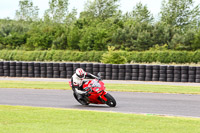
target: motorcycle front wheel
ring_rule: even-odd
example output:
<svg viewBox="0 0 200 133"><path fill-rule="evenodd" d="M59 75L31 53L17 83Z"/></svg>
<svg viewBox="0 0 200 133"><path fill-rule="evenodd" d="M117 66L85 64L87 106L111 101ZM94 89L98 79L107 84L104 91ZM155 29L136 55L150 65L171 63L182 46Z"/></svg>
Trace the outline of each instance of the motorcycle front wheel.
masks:
<svg viewBox="0 0 200 133"><path fill-rule="evenodd" d="M116 102L114 98L113 98L108 92L105 96L107 100L106 103L107 105L111 107L115 107L116 106Z"/></svg>

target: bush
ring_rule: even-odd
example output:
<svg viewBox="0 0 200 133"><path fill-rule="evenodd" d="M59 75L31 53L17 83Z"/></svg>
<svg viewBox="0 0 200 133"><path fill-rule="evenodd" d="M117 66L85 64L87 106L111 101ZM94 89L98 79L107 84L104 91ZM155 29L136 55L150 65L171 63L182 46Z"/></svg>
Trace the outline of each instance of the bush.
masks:
<svg viewBox="0 0 200 133"><path fill-rule="evenodd" d="M102 51L97 52L95 51L79 52L81 51L69 51L59 50L41 51L32 51L14 50L1 50L0 53L0 60L15 61L59 61L57 62L64 61L76 61L85 62L83 61L92 62L100 62L101 56L102 56L104 52Z"/></svg>
<svg viewBox="0 0 200 133"><path fill-rule="evenodd" d="M166 50L164 51L154 51L136 52L132 52L129 54L127 58L128 62L145 63L159 62L160 63L180 63L178 64L185 63L196 63L200 62L200 51L191 52L189 51L172 51Z"/></svg>
<svg viewBox="0 0 200 133"><path fill-rule="evenodd" d="M114 47L108 47L108 52L103 54L101 62L103 63L114 64L123 64L127 63L127 60L124 56L120 55L121 54L117 51L114 51Z"/></svg>
<svg viewBox="0 0 200 133"><path fill-rule="evenodd" d="M120 51L116 51L111 47L110 47L108 52L102 51L89 51L85 52L64 50L36 51L11 50L0 50L0 60L13 61L52 61L59 62L63 61L68 62L98 62L114 64L136 63L150 63L154 62L165 63L179 63L177 64L186 63L199 63L200 61L200 51L189 52L187 51L150 51L138 52L134 51L132 52Z"/></svg>

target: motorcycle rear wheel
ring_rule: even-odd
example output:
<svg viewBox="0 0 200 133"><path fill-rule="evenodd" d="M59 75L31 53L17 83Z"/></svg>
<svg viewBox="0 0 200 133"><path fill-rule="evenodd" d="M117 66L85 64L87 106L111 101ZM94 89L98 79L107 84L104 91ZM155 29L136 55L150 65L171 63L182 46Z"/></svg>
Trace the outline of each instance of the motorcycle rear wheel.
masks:
<svg viewBox="0 0 200 133"><path fill-rule="evenodd" d="M116 101L108 92L105 96L107 99L106 104L111 107L115 107L116 105Z"/></svg>
<svg viewBox="0 0 200 133"><path fill-rule="evenodd" d="M74 92L73 94L75 98L80 104L85 105L89 105L89 104L86 100L82 99L84 100L79 100Z"/></svg>

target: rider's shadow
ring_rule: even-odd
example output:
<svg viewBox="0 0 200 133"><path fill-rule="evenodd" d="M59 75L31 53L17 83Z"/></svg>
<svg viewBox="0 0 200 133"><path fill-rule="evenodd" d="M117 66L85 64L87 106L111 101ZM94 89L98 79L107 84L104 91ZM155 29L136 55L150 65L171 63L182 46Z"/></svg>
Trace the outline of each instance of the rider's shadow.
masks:
<svg viewBox="0 0 200 133"><path fill-rule="evenodd" d="M81 108L110 108L110 107L102 105L94 105L96 104L92 105L91 104L89 105L76 105L76 107Z"/></svg>

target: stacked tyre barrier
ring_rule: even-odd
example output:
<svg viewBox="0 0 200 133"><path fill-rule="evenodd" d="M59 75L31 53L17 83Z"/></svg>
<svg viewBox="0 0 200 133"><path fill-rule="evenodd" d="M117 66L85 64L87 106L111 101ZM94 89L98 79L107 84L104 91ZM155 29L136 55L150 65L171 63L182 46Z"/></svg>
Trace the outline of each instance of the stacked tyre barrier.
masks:
<svg viewBox="0 0 200 133"><path fill-rule="evenodd" d="M92 70L94 75L97 75L99 71L99 64L93 64Z"/></svg>
<svg viewBox="0 0 200 133"><path fill-rule="evenodd" d="M152 81L152 79L153 73L152 75L153 71L153 66L152 65L148 65L147 67L146 65L145 73L146 73L145 77L145 81Z"/></svg>
<svg viewBox="0 0 200 133"><path fill-rule="evenodd" d="M81 68L85 70L85 71L93 74L97 75L99 71L101 74L101 78L107 80L123 80L144 81L151 81L174 82L187 82L200 83L200 67L188 66L182 66L160 65L150 65L128 64L117 64L85 63L54 63L50 62L46 63L42 62L28 62L0 61L0 76L3 77L19 77L42 78L71 78L77 68Z"/></svg>
<svg viewBox="0 0 200 133"><path fill-rule="evenodd" d="M139 74L139 65L132 65L132 72L131 77L132 75L132 80L138 80Z"/></svg>
<svg viewBox="0 0 200 133"><path fill-rule="evenodd" d="M112 80L118 80L119 75L118 74L119 72L118 65L114 64L112 66Z"/></svg>
<svg viewBox="0 0 200 133"><path fill-rule="evenodd" d="M67 78L71 78L71 77L73 74L73 63L67 63L66 65L65 63L66 69L66 76Z"/></svg>
<svg viewBox="0 0 200 133"><path fill-rule="evenodd" d="M125 65L121 64L120 64L118 68L119 70L118 76L118 80L125 80Z"/></svg>

